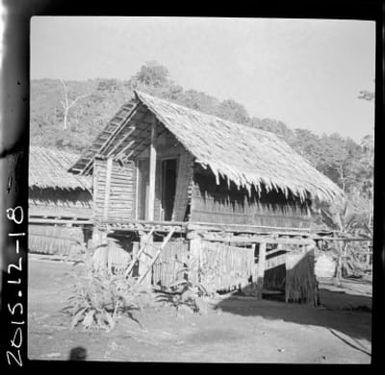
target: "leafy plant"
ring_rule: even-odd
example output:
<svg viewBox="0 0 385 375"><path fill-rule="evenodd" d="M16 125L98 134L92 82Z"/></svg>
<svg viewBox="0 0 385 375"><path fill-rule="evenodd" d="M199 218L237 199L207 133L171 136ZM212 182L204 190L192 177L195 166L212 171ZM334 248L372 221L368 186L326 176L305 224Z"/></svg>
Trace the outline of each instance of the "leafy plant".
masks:
<svg viewBox="0 0 385 375"><path fill-rule="evenodd" d="M337 262L337 271L336 280L339 284L342 277L362 275L368 267L362 260L364 254L363 249L364 242L348 242L349 237L360 237L364 240L368 240L369 243L372 239L373 233L371 225L371 212L363 210L362 207L358 207L346 201L339 207L335 207L334 211L329 207L325 207L321 209L325 222L327 222L329 227L337 231L340 236L346 237L346 242L339 241L332 245L335 251L334 257ZM369 248L367 254L370 255Z"/></svg>
<svg viewBox="0 0 385 375"><path fill-rule="evenodd" d="M123 270L115 273L102 272L94 268L92 263L92 259L90 255L86 255L85 259L76 263L76 267L80 265L83 267L75 274L76 280L74 292L68 299L68 303L63 310L72 316L71 329L81 324L85 329L89 329L93 327L99 329L104 329L108 331L114 328L118 317L123 316L127 316L131 319L140 324L138 320L134 317L133 312L141 309L136 300L142 292L134 289L134 280L130 278L126 278Z"/></svg>
<svg viewBox="0 0 385 375"><path fill-rule="evenodd" d="M190 266L185 266L179 270L177 274L182 274L183 278L176 281L166 286L154 290L157 295L156 296L155 301L165 303L175 308L177 313L181 306L186 306L194 312L198 312L201 310L199 306L198 299L204 296L208 296L208 293L201 283L192 281L189 277L191 273L192 261Z"/></svg>

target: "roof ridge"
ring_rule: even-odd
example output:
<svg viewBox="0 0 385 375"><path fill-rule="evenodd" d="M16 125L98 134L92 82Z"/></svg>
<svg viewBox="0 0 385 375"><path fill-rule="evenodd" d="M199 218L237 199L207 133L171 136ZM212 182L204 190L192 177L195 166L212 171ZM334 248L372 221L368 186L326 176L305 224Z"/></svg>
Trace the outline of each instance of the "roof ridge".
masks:
<svg viewBox="0 0 385 375"><path fill-rule="evenodd" d="M257 129L209 115L169 101L144 93L134 91L138 100L142 104L156 116L197 159L198 163L208 165L218 180L221 175L226 176L232 180L238 185L247 187L258 186L262 183L270 189L279 187L284 190L289 189L296 195L304 197L305 190L313 195L322 195L328 199L342 194L341 189L333 182L313 166L283 140L273 133ZM184 134L189 128L193 133L188 137ZM213 142L211 146L207 143L209 139ZM203 131L205 136L200 136ZM209 127L202 127L202 124Z"/></svg>
<svg viewBox="0 0 385 375"><path fill-rule="evenodd" d="M211 114L206 113L186 106L160 97L137 90L133 90L135 94L140 101L140 95L148 96L155 99L163 102L167 104L171 104L181 108L185 109L194 113L200 116L205 116L225 122L231 125L236 125L246 129L254 131L258 133L262 133L263 135L272 136L278 139L278 137L275 133L265 130L260 129L243 123L236 122Z"/></svg>

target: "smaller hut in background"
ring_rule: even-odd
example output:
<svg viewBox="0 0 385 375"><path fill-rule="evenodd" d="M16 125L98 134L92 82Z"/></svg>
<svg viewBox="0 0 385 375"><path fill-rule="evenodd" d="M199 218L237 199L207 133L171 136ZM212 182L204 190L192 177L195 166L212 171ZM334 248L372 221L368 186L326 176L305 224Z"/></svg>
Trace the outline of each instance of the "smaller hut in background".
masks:
<svg viewBox="0 0 385 375"><path fill-rule="evenodd" d="M92 181L89 177L75 176L67 171L72 164L80 157L76 154L41 147L31 146L29 157L29 250L32 252L65 255L79 248L79 243L85 240L84 228L74 226L70 223L88 220L92 217ZM61 220L68 220L68 224L64 226L54 225Z"/></svg>

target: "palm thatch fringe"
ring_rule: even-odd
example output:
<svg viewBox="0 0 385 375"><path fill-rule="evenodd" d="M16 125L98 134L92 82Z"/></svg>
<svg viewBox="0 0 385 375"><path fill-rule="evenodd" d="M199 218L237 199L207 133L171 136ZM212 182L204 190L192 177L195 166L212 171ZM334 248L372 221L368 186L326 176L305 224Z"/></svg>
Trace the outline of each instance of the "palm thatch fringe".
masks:
<svg viewBox="0 0 385 375"><path fill-rule="evenodd" d="M286 302L304 303L316 306L319 304L318 286L314 269L314 249L305 253L300 253L300 254L292 252L287 254L286 263L286 298Z"/></svg>
<svg viewBox="0 0 385 375"><path fill-rule="evenodd" d="M276 190L283 193L287 197L291 195L297 196L303 201L309 198L317 198L321 201L332 201L343 196L342 190L328 178L311 166L309 162L299 155L288 145L272 133L218 118L141 92L135 90L133 99L128 103L131 107L135 101L135 110L128 111L123 117L119 111L113 119L111 123L119 123L119 132L127 131L131 137L125 140L126 144L120 144L116 131L111 135L109 124L91 146L69 170L85 174L89 172L86 166L90 164L95 156L94 150L98 149L98 156L103 157L111 156L122 161L127 157L141 151L151 140L142 138L144 127L149 123L142 120L148 116L155 117L159 123L175 136L176 140L194 157L195 162L201 164L205 169L209 168L219 184L220 178L227 180L229 185L231 180L239 187L245 187L250 194L252 187L259 193L262 185L268 190ZM102 135L109 147L101 150L98 140ZM110 148L115 141L117 147ZM125 155L119 153L124 151ZM131 128L132 133L128 132Z"/></svg>
<svg viewBox="0 0 385 375"><path fill-rule="evenodd" d="M214 242L208 242L204 241L202 244L202 250L200 256L200 273L199 271L200 282L210 294L221 290L228 291L240 288L245 288L249 283L249 278L253 275L254 269L254 250L249 248L242 248Z"/></svg>
<svg viewBox="0 0 385 375"><path fill-rule="evenodd" d="M155 116L168 130L172 132L181 144L196 158L196 162L211 169L218 183L220 177L227 178L232 181L239 187L245 187L249 192L252 186L259 192L261 184L265 186L267 190L280 190L287 196L290 192L304 200L310 195L319 199L330 201L338 197L343 197L343 192L332 181L318 171L314 167L274 134L247 126L231 122L206 114L136 91L136 99L152 112Z"/></svg>

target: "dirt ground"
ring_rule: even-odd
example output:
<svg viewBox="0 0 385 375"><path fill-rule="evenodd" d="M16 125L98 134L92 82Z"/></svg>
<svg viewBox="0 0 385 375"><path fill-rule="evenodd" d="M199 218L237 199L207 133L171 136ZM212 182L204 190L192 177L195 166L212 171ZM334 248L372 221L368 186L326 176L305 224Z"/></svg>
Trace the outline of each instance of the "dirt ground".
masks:
<svg viewBox="0 0 385 375"><path fill-rule="evenodd" d="M70 330L70 317L61 311L74 283L71 274L72 267L70 263L46 260L33 256L29 257L28 356L30 360L68 360L75 348L82 348L88 361L151 362L164 362L271 363L370 363L371 341L371 286L370 282L344 281L342 288L337 287L329 280L320 280L321 306L316 308L307 305L289 304L268 298L259 301L249 297L230 297L211 300L207 313L195 314L183 309L177 314L172 307L146 307L136 315L142 326L127 318L121 318L112 331L83 331L81 327Z"/></svg>

